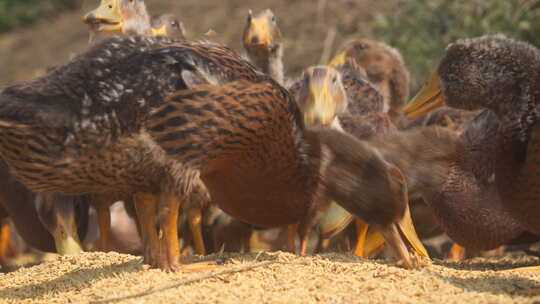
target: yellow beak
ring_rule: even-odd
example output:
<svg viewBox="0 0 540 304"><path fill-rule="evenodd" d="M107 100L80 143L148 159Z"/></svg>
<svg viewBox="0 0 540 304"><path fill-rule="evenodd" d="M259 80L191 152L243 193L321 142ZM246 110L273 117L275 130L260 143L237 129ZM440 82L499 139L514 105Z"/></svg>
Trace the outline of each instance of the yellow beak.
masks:
<svg viewBox="0 0 540 304"><path fill-rule="evenodd" d="M405 268L414 268L414 264L409 254L408 247L410 246L414 252L425 258L429 258L427 251L418 237L413 224L409 208L407 203L403 218L396 223L387 228L381 229L381 233L386 242L391 246L394 251L403 262ZM369 242L366 242L366 246L368 246ZM405 245L403 241L407 243Z"/></svg>
<svg viewBox="0 0 540 304"><path fill-rule="evenodd" d="M310 106L305 110L304 115L304 120L305 124L311 126L316 125L320 125L324 126L328 125L332 123L336 115L336 105L330 92L330 89L326 83L321 85L313 84L310 85L310 101L308 101Z"/></svg>
<svg viewBox="0 0 540 304"><path fill-rule="evenodd" d="M168 35L167 30L166 24L161 27L156 29L157 28L152 28L151 30L152 36L166 36Z"/></svg>
<svg viewBox="0 0 540 304"><path fill-rule="evenodd" d="M102 0L99 7L85 15L83 18L83 22L86 24L94 24L98 25L96 28L97 31L122 31L123 25L122 18L119 7L115 0Z"/></svg>
<svg viewBox="0 0 540 304"><path fill-rule="evenodd" d="M266 19L261 20L253 18L250 25L248 30L244 38L244 45L250 45L253 47L267 47L272 44L269 25ZM252 39L257 36L256 40Z"/></svg>
<svg viewBox="0 0 540 304"><path fill-rule="evenodd" d="M345 52L343 52L337 55L330 61L329 65L333 67L335 67L340 66L344 64L346 59L346 55Z"/></svg>
<svg viewBox="0 0 540 304"><path fill-rule="evenodd" d="M404 114L407 119L411 119L422 116L431 111L444 105L445 101L440 88L438 76L438 72L434 72L431 77L427 83L419 92L409 103L403 110Z"/></svg>

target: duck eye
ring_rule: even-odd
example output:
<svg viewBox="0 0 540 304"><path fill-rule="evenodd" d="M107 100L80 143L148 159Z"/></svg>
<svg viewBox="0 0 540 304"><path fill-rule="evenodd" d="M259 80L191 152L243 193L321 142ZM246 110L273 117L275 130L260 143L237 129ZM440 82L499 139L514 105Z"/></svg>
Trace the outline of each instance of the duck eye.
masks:
<svg viewBox="0 0 540 304"><path fill-rule="evenodd" d="M108 4L108 8L111 9L114 7L110 4L109 6Z"/></svg>
<svg viewBox="0 0 540 304"><path fill-rule="evenodd" d="M272 22L276 22L276 20L275 16L272 16L272 20L271 18Z"/></svg>
<svg viewBox="0 0 540 304"><path fill-rule="evenodd" d="M171 22L171 26L178 28L179 26L179 25L176 21L172 21L174 22Z"/></svg>
<svg viewBox="0 0 540 304"><path fill-rule="evenodd" d="M335 84L337 81L337 77L333 77L332 80L333 83Z"/></svg>

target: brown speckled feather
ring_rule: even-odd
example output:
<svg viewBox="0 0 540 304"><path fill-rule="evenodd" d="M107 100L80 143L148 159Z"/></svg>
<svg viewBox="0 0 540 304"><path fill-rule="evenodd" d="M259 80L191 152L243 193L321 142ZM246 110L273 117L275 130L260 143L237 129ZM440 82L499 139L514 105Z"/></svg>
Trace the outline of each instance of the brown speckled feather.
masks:
<svg viewBox="0 0 540 304"><path fill-rule="evenodd" d="M169 166L162 151L145 132L143 128L151 109L163 103L165 96L177 90L187 88L181 76L203 66L205 75L223 83L238 78L257 79L260 74L252 66L229 49L212 44L189 42L174 42L164 37L152 38L135 36L107 39L71 62L55 69L41 78L7 88L0 94L0 143L3 157L19 179L33 190L40 192L58 192L70 194L116 191L130 192L133 188L143 191L159 188L160 179L168 174Z"/></svg>
<svg viewBox="0 0 540 304"><path fill-rule="evenodd" d="M151 134L171 158L201 170L201 176L213 198L224 211L247 222L267 226L283 225L296 222L309 210L314 194L313 188L318 184L318 165L309 157L319 155L317 142L307 143L297 106L286 91L273 81L257 83L246 81L235 81L221 87L211 86L200 86L193 90L180 91L168 98L166 104L153 112L148 127ZM261 214L261 205L265 206L265 211Z"/></svg>
<svg viewBox="0 0 540 304"><path fill-rule="evenodd" d="M354 115L363 115L375 112L382 112L384 107L384 100L382 95L376 87L369 82L365 75L365 71L352 60L347 60L344 64L337 67L338 71L341 73L343 84L347 93L349 101L348 112Z"/></svg>

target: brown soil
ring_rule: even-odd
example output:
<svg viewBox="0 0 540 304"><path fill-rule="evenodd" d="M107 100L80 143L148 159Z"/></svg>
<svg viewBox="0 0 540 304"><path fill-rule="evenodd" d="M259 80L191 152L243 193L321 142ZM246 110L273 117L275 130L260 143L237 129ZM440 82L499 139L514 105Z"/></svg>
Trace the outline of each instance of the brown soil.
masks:
<svg viewBox="0 0 540 304"><path fill-rule="evenodd" d="M0 303L91 303L95 301L136 295L145 292L149 294L117 301L123 303L346 303L533 303L540 300L540 296L522 295L531 288L539 287L540 272L503 272L499 270L534 264L534 259L522 257L487 258L477 258L464 263L446 263L438 261L419 270L406 270L398 267L389 261L371 261L344 254L328 254L304 257L279 252L258 254L234 254L206 257L210 259L224 259L226 264L212 271L185 273L168 273L141 265L141 258L113 253L86 253L76 256L58 257L36 266L0 275ZM265 261L279 262L236 273L219 274L191 283L186 281L226 270L232 270Z"/></svg>
<svg viewBox="0 0 540 304"><path fill-rule="evenodd" d="M174 13L184 22L190 39L208 38L202 35L212 29L218 34L210 39L226 44L241 52L241 37L247 15L248 9L258 10L271 7L276 14L285 39L285 65L289 76L296 75L300 70L310 65L317 64L321 59L326 37L335 29L336 33L334 42L329 45L329 55L333 55L335 51L344 41L360 37L370 37L368 22L377 12L375 0L319 0L315 1L281 0L237 0L217 1L185 0L179 1L157 0L147 0L148 10L153 14L168 12ZM32 78L44 72L47 67L65 63L68 59L84 50L88 44L88 35L87 30L81 19L85 12L97 6L99 0L85 0L81 10L64 14L41 21L29 28L0 35L0 87Z"/></svg>

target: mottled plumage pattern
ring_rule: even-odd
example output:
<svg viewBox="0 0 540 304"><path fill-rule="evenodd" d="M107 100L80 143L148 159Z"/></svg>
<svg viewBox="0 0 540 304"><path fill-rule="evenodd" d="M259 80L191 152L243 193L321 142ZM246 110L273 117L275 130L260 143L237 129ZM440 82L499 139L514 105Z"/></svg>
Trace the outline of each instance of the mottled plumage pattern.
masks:
<svg viewBox="0 0 540 304"><path fill-rule="evenodd" d="M76 194L92 192L122 191L131 192L133 187L141 191L158 189L161 177L171 175L163 153L145 133L144 128L150 111L164 102L166 96L176 90L187 88L181 76L186 71L191 72L195 66L205 66L203 75L223 82L238 78L255 79L259 73L227 48L206 43L174 42L166 38L125 37L106 40L66 65L57 68L41 78L5 89L0 96L0 140L3 150L2 155L17 177L34 191ZM176 167L175 172L184 170Z"/></svg>
<svg viewBox="0 0 540 304"><path fill-rule="evenodd" d="M352 60L347 60L344 64L337 67L338 71L341 72L343 84L347 93L349 101L348 112L353 115L363 115L375 112L382 112L384 107L384 100L383 96L380 92L365 76L365 71Z"/></svg>
<svg viewBox="0 0 540 304"><path fill-rule="evenodd" d="M493 158L486 157L487 153L493 152L486 143L494 140L492 130L497 129L497 124L490 115L482 115L468 126L460 138L456 133L445 128L421 127L405 131L398 131L389 135L376 137L369 141L374 148L378 149L386 160L400 168L406 177L410 197L422 197L433 210L445 232L455 241L461 245L471 249L488 250L510 242L522 234L525 230L524 226L506 209L493 182ZM484 155L481 159L475 158L479 155Z"/></svg>
<svg viewBox="0 0 540 304"><path fill-rule="evenodd" d="M409 97L409 89L410 75L399 52L395 49L381 42L365 39L360 39L348 43L343 49L342 53L344 57L352 59L366 71L369 81L373 83L382 93L384 97L384 112L389 112L390 117L394 122L399 116L402 108Z"/></svg>
<svg viewBox="0 0 540 304"><path fill-rule="evenodd" d="M540 117L538 109L540 94L537 85L540 81L540 52L531 45L506 38L502 34L458 41L450 45L438 68L439 81L444 99L449 106L464 109L488 108L496 114L500 125L496 138L495 183L505 205L531 232L540 233L540 222L537 218L540 214L540 180L537 173L540 169L538 165L539 151L537 122Z"/></svg>

